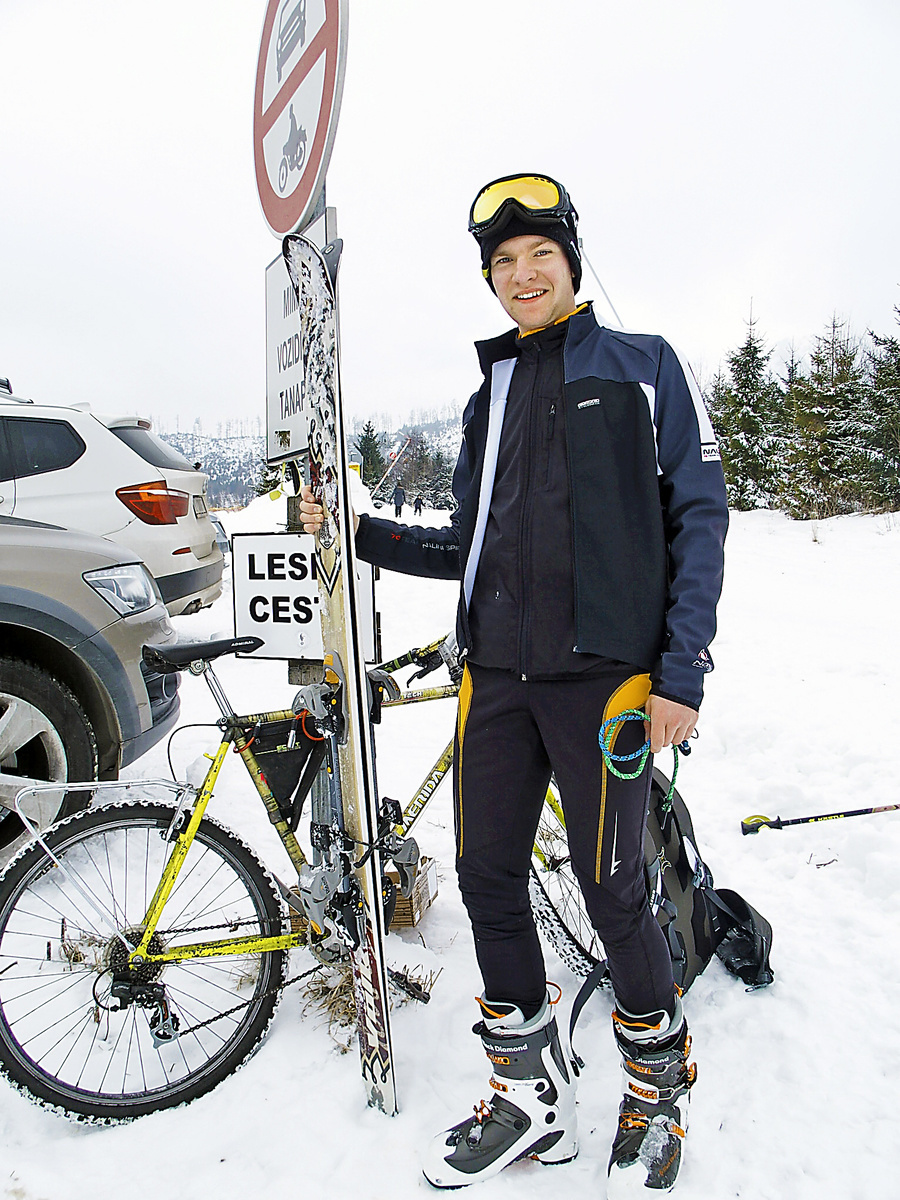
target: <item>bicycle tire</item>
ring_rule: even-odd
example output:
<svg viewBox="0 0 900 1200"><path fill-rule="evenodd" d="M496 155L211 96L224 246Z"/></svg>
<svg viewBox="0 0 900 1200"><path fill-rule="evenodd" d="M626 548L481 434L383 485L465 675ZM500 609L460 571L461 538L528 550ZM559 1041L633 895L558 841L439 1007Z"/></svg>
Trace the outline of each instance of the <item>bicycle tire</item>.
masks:
<svg viewBox="0 0 900 1200"><path fill-rule="evenodd" d="M122 953L122 942L102 925L92 908L36 842L13 859L0 878L0 1071L32 1100L83 1121L114 1123L190 1101L215 1087L256 1051L270 1025L285 974L286 951L169 963L147 969L165 986L166 998L183 1031L169 1043L155 1048L149 1025L150 1011L134 1002L116 1012L109 1003L110 955ZM163 840L174 813L165 805L138 801L103 806L73 816L48 830L44 838L73 877L114 911L119 931L135 930L155 889L171 844ZM286 930L287 919L276 884L252 850L219 823L206 816L200 825L160 923L160 943L168 948L204 939L197 926L208 928L207 937ZM233 1013L227 1011L244 1001L250 1002ZM208 927L226 924L219 933Z"/></svg>
<svg viewBox="0 0 900 1200"><path fill-rule="evenodd" d="M529 880L529 891L535 922L565 965L577 975L586 976L597 963L606 957L601 940L591 924L569 856L566 830L555 779L551 778L548 795L542 808L534 845Z"/></svg>
<svg viewBox="0 0 900 1200"><path fill-rule="evenodd" d="M586 976L606 955L602 941L591 923L570 859L565 824L554 776L542 809L534 844L529 881L529 892L536 923L564 963L577 975ZM644 828L644 877L651 911L656 917L663 899L661 872L649 870L655 863L657 852L650 832ZM651 807L665 796L669 781L655 769L651 785ZM601 986L609 983L608 978L601 980Z"/></svg>

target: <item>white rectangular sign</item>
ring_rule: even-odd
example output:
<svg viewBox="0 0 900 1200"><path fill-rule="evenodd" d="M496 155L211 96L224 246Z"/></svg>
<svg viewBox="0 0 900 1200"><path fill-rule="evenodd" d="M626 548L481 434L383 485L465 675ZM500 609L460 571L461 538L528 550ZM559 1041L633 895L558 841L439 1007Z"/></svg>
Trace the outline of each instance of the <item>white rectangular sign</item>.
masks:
<svg viewBox="0 0 900 1200"><path fill-rule="evenodd" d="M262 638L266 644L251 657L290 660L322 660L323 654L318 589L315 572L315 540L312 535L292 532L235 533L232 538L232 572L235 626L235 636L254 636ZM357 562L364 652L368 662L375 662L377 656L374 593L374 572L369 564Z"/></svg>
<svg viewBox="0 0 900 1200"><path fill-rule="evenodd" d="M307 418L303 388L303 369L298 304L283 257L279 256L266 268L266 429L267 433L266 458L270 465L303 455L307 448Z"/></svg>

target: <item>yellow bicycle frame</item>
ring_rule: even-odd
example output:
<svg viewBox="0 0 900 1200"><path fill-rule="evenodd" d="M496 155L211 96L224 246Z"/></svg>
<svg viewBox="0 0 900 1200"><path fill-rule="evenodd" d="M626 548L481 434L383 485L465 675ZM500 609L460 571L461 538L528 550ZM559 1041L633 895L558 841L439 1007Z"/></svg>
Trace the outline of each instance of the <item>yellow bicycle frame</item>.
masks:
<svg viewBox="0 0 900 1200"><path fill-rule="evenodd" d="M285 950L305 944L304 932L275 935L258 934L226 939L213 939L179 946L160 952L152 952L149 946L213 794L216 781L231 746L240 755L294 866L298 872L307 860L293 832L281 814L278 804L261 771L250 744L236 728L228 728L197 794L188 824L176 839L155 892L141 924L142 934L140 942L129 954L129 965L139 966L143 963L179 962L184 960ZM234 723L243 727L295 718L296 714L289 710L238 717Z"/></svg>

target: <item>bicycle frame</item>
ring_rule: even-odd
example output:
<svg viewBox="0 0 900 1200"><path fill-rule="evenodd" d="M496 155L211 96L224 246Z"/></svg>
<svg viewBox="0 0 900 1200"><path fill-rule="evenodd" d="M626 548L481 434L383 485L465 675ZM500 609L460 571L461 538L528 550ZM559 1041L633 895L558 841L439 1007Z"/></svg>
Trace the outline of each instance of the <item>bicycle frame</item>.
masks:
<svg viewBox="0 0 900 1200"><path fill-rule="evenodd" d="M401 822L394 827L399 836L408 835L429 803L435 792L452 767L454 756L454 739L451 738L403 811ZM460 689L456 683L425 689L413 689L405 691L398 699L384 701L382 707L389 708L435 699L455 697ZM565 823L561 806L553 789L548 787L545 800L564 829ZM535 855L545 868L549 865L541 848L536 842Z"/></svg>
<svg viewBox="0 0 900 1200"><path fill-rule="evenodd" d="M179 799L168 836L172 836L187 810L190 815L184 828L177 833L155 892L138 927L141 931L140 941L133 945L117 927L113 916L104 911L91 896L85 898L129 949L129 966L285 950L305 945L305 933L301 931L278 935L258 934L224 939L208 939L191 944L179 945L171 950L151 951L150 945L212 797L216 783L230 748L239 754L297 873L308 861L284 816L252 750L253 737L247 738L247 731L261 725L301 718L290 709L239 716L234 712L209 662L203 662L201 667L190 666L191 673L204 676L222 714L219 724L223 729L222 739L201 785L195 789L186 784L174 784L168 781L138 781L68 785L69 790L129 789L150 784L176 791ZM60 869L69 877L65 866L48 846L26 813L22 803L26 796L49 790L60 791L60 785L24 788L16 795L15 808L25 825ZM184 800L193 790L195 797L188 809Z"/></svg>

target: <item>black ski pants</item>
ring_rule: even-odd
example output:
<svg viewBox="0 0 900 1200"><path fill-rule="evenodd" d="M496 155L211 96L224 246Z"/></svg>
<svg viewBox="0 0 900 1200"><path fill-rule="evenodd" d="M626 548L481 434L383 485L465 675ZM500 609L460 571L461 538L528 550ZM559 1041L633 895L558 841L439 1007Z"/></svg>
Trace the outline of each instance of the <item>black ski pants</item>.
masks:
<svg viewBox="0 0 900 1200"><path fill-rule="evenodd" d="M524 681L511 672L471 665L466 668L459 701L454 772L454 798L459 886L473 927L476 953L488 1000L516 1003L528 1017L538 1011L546 992L545 967L529 901L528 874L536 828L551 774L555 775L566 820L570 856L589 916L606 949L616 1001L636 1015L674 1007L674 981L666 940L649 908L643 874L643 838L651 777L650 761L636 780L621 780L606 769L597 739L602 721L629 708L641 708L649 692L649 677L611 668L607 674L553 681ZM644 723L630 719L617 728L614 749L618 755L638 749L645 740Z"/></svg>

